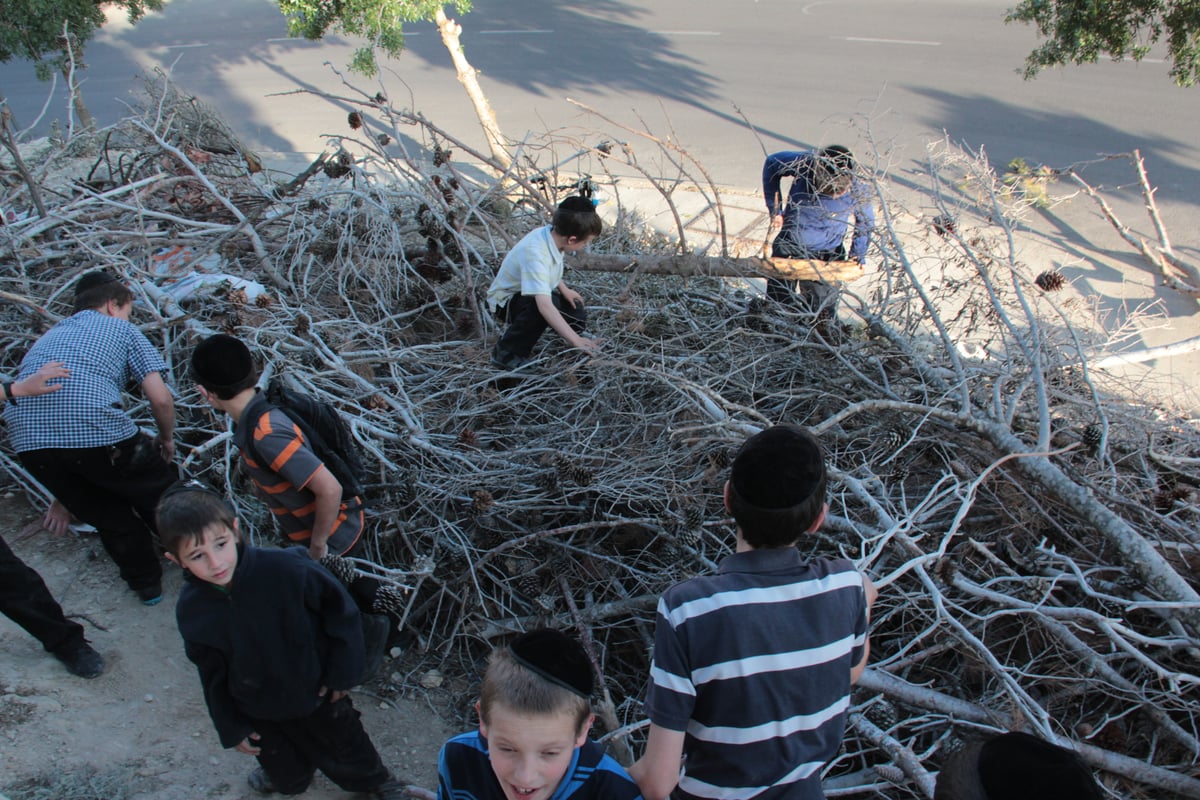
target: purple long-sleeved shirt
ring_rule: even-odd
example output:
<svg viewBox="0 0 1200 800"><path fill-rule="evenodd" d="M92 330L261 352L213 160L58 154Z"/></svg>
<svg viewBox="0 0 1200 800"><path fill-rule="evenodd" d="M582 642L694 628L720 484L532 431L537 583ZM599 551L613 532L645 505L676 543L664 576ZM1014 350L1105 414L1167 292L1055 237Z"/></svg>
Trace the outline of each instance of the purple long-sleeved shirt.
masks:
<svg viewBox="0 0 1200 800"><path fill-rule="evenodd" d="M855 220L853 240L849 252L850 258L864 263L875 218L868 188L861 180L853 179L849 192L838 197L819 194L814 186L812 169L816 154L810 151L784 151L769 155L764 164L762 177L764 196L769 213L773 217L782 213L784 218L780 236L786 236L801 249L818 252L835 250L844 244L851 215ZM793 178L785 206L781 193L782 179Z"/></svg>

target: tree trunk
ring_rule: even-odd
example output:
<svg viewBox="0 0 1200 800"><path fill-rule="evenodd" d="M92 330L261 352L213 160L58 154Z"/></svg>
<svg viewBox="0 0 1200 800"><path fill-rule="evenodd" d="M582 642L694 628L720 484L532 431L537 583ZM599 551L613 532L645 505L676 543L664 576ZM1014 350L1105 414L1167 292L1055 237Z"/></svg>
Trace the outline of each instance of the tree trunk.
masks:
<svg viewBox="0 0 1200 800"><path fill-rule="evenodd" d="M491 106L477 80L478 73L467 60L459 38L462 31L460 24L446 16L443 9L439 7L435 16L435 21L441 34L443 43L449 52L455 66L458 80L462 83L473 105L485 134L492 157L501 169L507 170L511 163L511 159L506 149L504 139Z"/></svg>
<svg viewBox="0 0 1200 800"><path fill-rule="evenodd" d="M820 261L816 260L754 257L728 258L687 254L636 256L581 254L567 261L572 268L590 271L656 274L688 276L749 277L772 277L786 279L802 279L830 281L850 281L863 275L863 267L857 261Z"/></svg>
<svg viewBox="0 0 1200 800"><path fill-rule="evenodd" d="M75 113L84 129L95 130L95 120L84 102L81 91L74 79L76 70L74 58L69 58L62 66L62 73L66 81L67 87Z"/></svg>

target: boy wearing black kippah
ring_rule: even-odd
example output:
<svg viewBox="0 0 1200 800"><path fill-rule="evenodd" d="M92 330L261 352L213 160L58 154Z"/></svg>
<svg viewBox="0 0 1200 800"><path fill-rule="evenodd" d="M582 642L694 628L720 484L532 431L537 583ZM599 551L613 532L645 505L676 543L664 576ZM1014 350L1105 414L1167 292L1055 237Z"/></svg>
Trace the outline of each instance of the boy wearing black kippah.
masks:
<svg viewBox="0 0 1200 800"><path fill-rule="evenodd" d="M503 369L516 370L527 362L535 344L548 326L564 338L570 346L592 352L598 347L599 341L582 336L587 316L581 296L563 281L563 254L583 250L602 230L602 222L591 201L581 195L565 198L555 212L551 225L538 228L525 236L505 257L487 293L487 305L498 320L508 323L508 327L493 350L491 363Z"/></svg>
<svg viewBox="0 0 1200 800"><path fill-rule="evenodd" d="M799 538L818 529L826 516L826 469L819 441L804 429L787 425L770 428L748 439L734 458L724 500L737 525L736 551L721 561L717 574L693 578L670 587L658 603L651 683L644 706L652 724L643 757L629 769L647 800L706 798L712 800L821 800L821 771L840 748L851 688L865 669L868 651L867 627L876 589L847 559L803 559L796 547Z"/></svg>
<svg viewBox="0 0 1200 800"><path fill-rule="evenodd" d="M623 768L587 735L594 719L589 700L594 686L590 661L579 643L558 631L542 629L523 634L491 655L476 709L480 719L479 730L457 735L443 746L439 759L438 800L642 800L637 787Z"/></svg>

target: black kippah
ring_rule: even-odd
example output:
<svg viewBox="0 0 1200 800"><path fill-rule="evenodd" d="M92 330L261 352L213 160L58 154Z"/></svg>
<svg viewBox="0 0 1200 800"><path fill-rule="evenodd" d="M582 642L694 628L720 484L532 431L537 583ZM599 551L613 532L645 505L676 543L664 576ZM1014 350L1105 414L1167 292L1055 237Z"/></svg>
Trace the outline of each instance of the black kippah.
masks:
<svg viewBox="0 0 1200 800"><path fill-rule="evenodd" d="M237 338L224 334L215 334L199 344L192 355L191 366L193 377L200 383L213 390L219 390L235 386L244 381L254 371L254 360L247 346Z"/></svg>
<svg viewBox="0 0 1200 800"><path fill-rule="evenodd" d="M595 207L591 200L582 196L574 195L566 198L559 204L558 210L562 211L577 212L595 212Z"/></svg>
<svg viewBox="0 0 1200 800"><path fill-rule="evenodd" d="M510 650L516 662L552 683L585 698L590 698L594 687L591 664L581 645L570 637L556 630L545 628L523 633L511 643Z"/></svg>
<svg viewBox="0 0 1200 800"><path fill-rule="evenodd" d="M807 500L817 490L825 476L824 456L817 440L807 431L792 425L777 425L762 431L746 441L735 456L731 469L730 484L739 497L751 505L768 510L789 509Z"/></svg>
<svg viewBox="0 0 1200 800"><path fill-rule="evenodd" d="M104 270L95 270L84 274L78 281L75 290L76 297L88 291L110 283L119 281L119 278Z"/></svg>

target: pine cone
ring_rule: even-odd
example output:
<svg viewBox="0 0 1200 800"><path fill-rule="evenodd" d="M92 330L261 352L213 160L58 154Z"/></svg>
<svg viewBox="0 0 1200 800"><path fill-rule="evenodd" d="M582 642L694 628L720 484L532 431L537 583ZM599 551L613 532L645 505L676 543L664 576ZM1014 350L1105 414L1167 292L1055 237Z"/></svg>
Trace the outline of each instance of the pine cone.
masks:
<svg viewBox="0 0 1200 800"><path fill-rule="evenodd" d="M1090 450L1095 451L1099 446L1103 438L1103 427L1097 423L1091 423L1084 427L1082 434L1082 441Z"/></svg>
<svg viewBox="0 0 1200 800"><path fill-rule="evenodd" d="M340 556L328 554L321 559L321 564L341 582L344 584L350 584L356 577L356 570L350 562Z"/></svg>
<svg viewBox="0 0 1200 800"><path fill-rule="evenodd" d="M885 698L880 697L865 708L864 715L867 719L883 730L888 731L899 722L897 710L893 704Z"/></svg>
<svg viewBox="0 0 1200 800"><path fill-rule="evenodd" d="M677 539L681 545L689 549L695 549L699 544L700 540L699 531L695 528L688 527L684 526L679 529L676 534Z"/></svg>
<svg viewBox="0 0 1200 800"><path fill-rule="evenodd" d="M934 231L939 235L943 237L956 231L956 221L951 215L939 215L934 217L933 222Z"/></svg>
<svg viewBox="0 0 1200 800"><path fill-rule="evenodd" d="M347 119L349 127L353 130L357 130L363 127L363 118L361 113L357 111L353 111L348 114L348 119Z"/></svg>
<svg viewBox="0 0 1200 800"><path fill-rule="evenodd" d="M556 453L553 457L552 462L556 472L559 481L566 481L570 479L570 472L572 465L569 459L564 455L560 453Z"/></svg>
<svg viewBox="0 0 1200 800"><path fill-rule="evenodd" d="M406 505L411 503L416 499L417 493L416 477L412 473L405 471L398 476L399 498L402 504Z"/></svg>
<svg viewBox="0 0 1200 800"><path fill-rule="evenodd" d="M1052 292L1060 290L1066 285L1066 279L1059 270L1051 270L1040 273L1035 279L1035 284L1044 291L1048 292Z"/></svg>
<svg viewBox="0 0 1200 800"><path fill-rule="evenodd" d="M393 586L382 584L376 592L372 601L372 611L385 614L392 617L402 617L405 607L405 598L402 591Z"/></svg>
<svg viewBox="0 0 1200 800"><path fill-rule="evenodd" d="M541 593L542 588L541 582L535 573L526 573L515 578L513 583L516 590L523 595L530 598L537 598Z"/></svg>
<svg viewBox="0 0 1200 800"><path fill-rule="evenodd" d="M335 157L325 162L323 169L324 173L331 179L337 179L345 176L351 171L352 159L350 155L346 150L343 149L338 151Z"/></svg>
<svg viewBox="0 0 1200 800"><path fill-rule="evenodd" d="M459 434L458 439L459 443L465 447L474 448L478 448L478 437L474 430L465 427Z"/></svg>
<svg viewBox="0 0 1200 800"><path fill-rule="evenodd" d="M491 493L486 490L480 489L472 492L472 500L470 508L470 513L477 515L484 513L494 505L494 499Z"/></svg>
<svg viewBox="0 0 1200 800"><path fill-rule="evenodd" d="M578 486L584 487L590 485L594 477L593 473L589 470L577 464L573 464L570 468L569 473L571 480L575 482Z"/></svg>
<svg viewBox="0 0 1200 800"><path fill-rule="evenodd" d="M543 611L550 612L554 611L557 605L557 595L547 593L538 595L534 601L536 606Z"/></svg>
<svg viewBox="0 0 1200 800"><path fill-rule="evenodd" d="M391 143L391 138L388 134L384 133L379 133L376 138L380 146L386 146Z"/></svg>
<svg viewBox="0 0 1200 800"><path fill-rule="evenodd" d="M690 505L685 509L684 518L684 525L686 529L693 531L699 530L703 524L705 515L703 507L696 505Z"/></svg>

